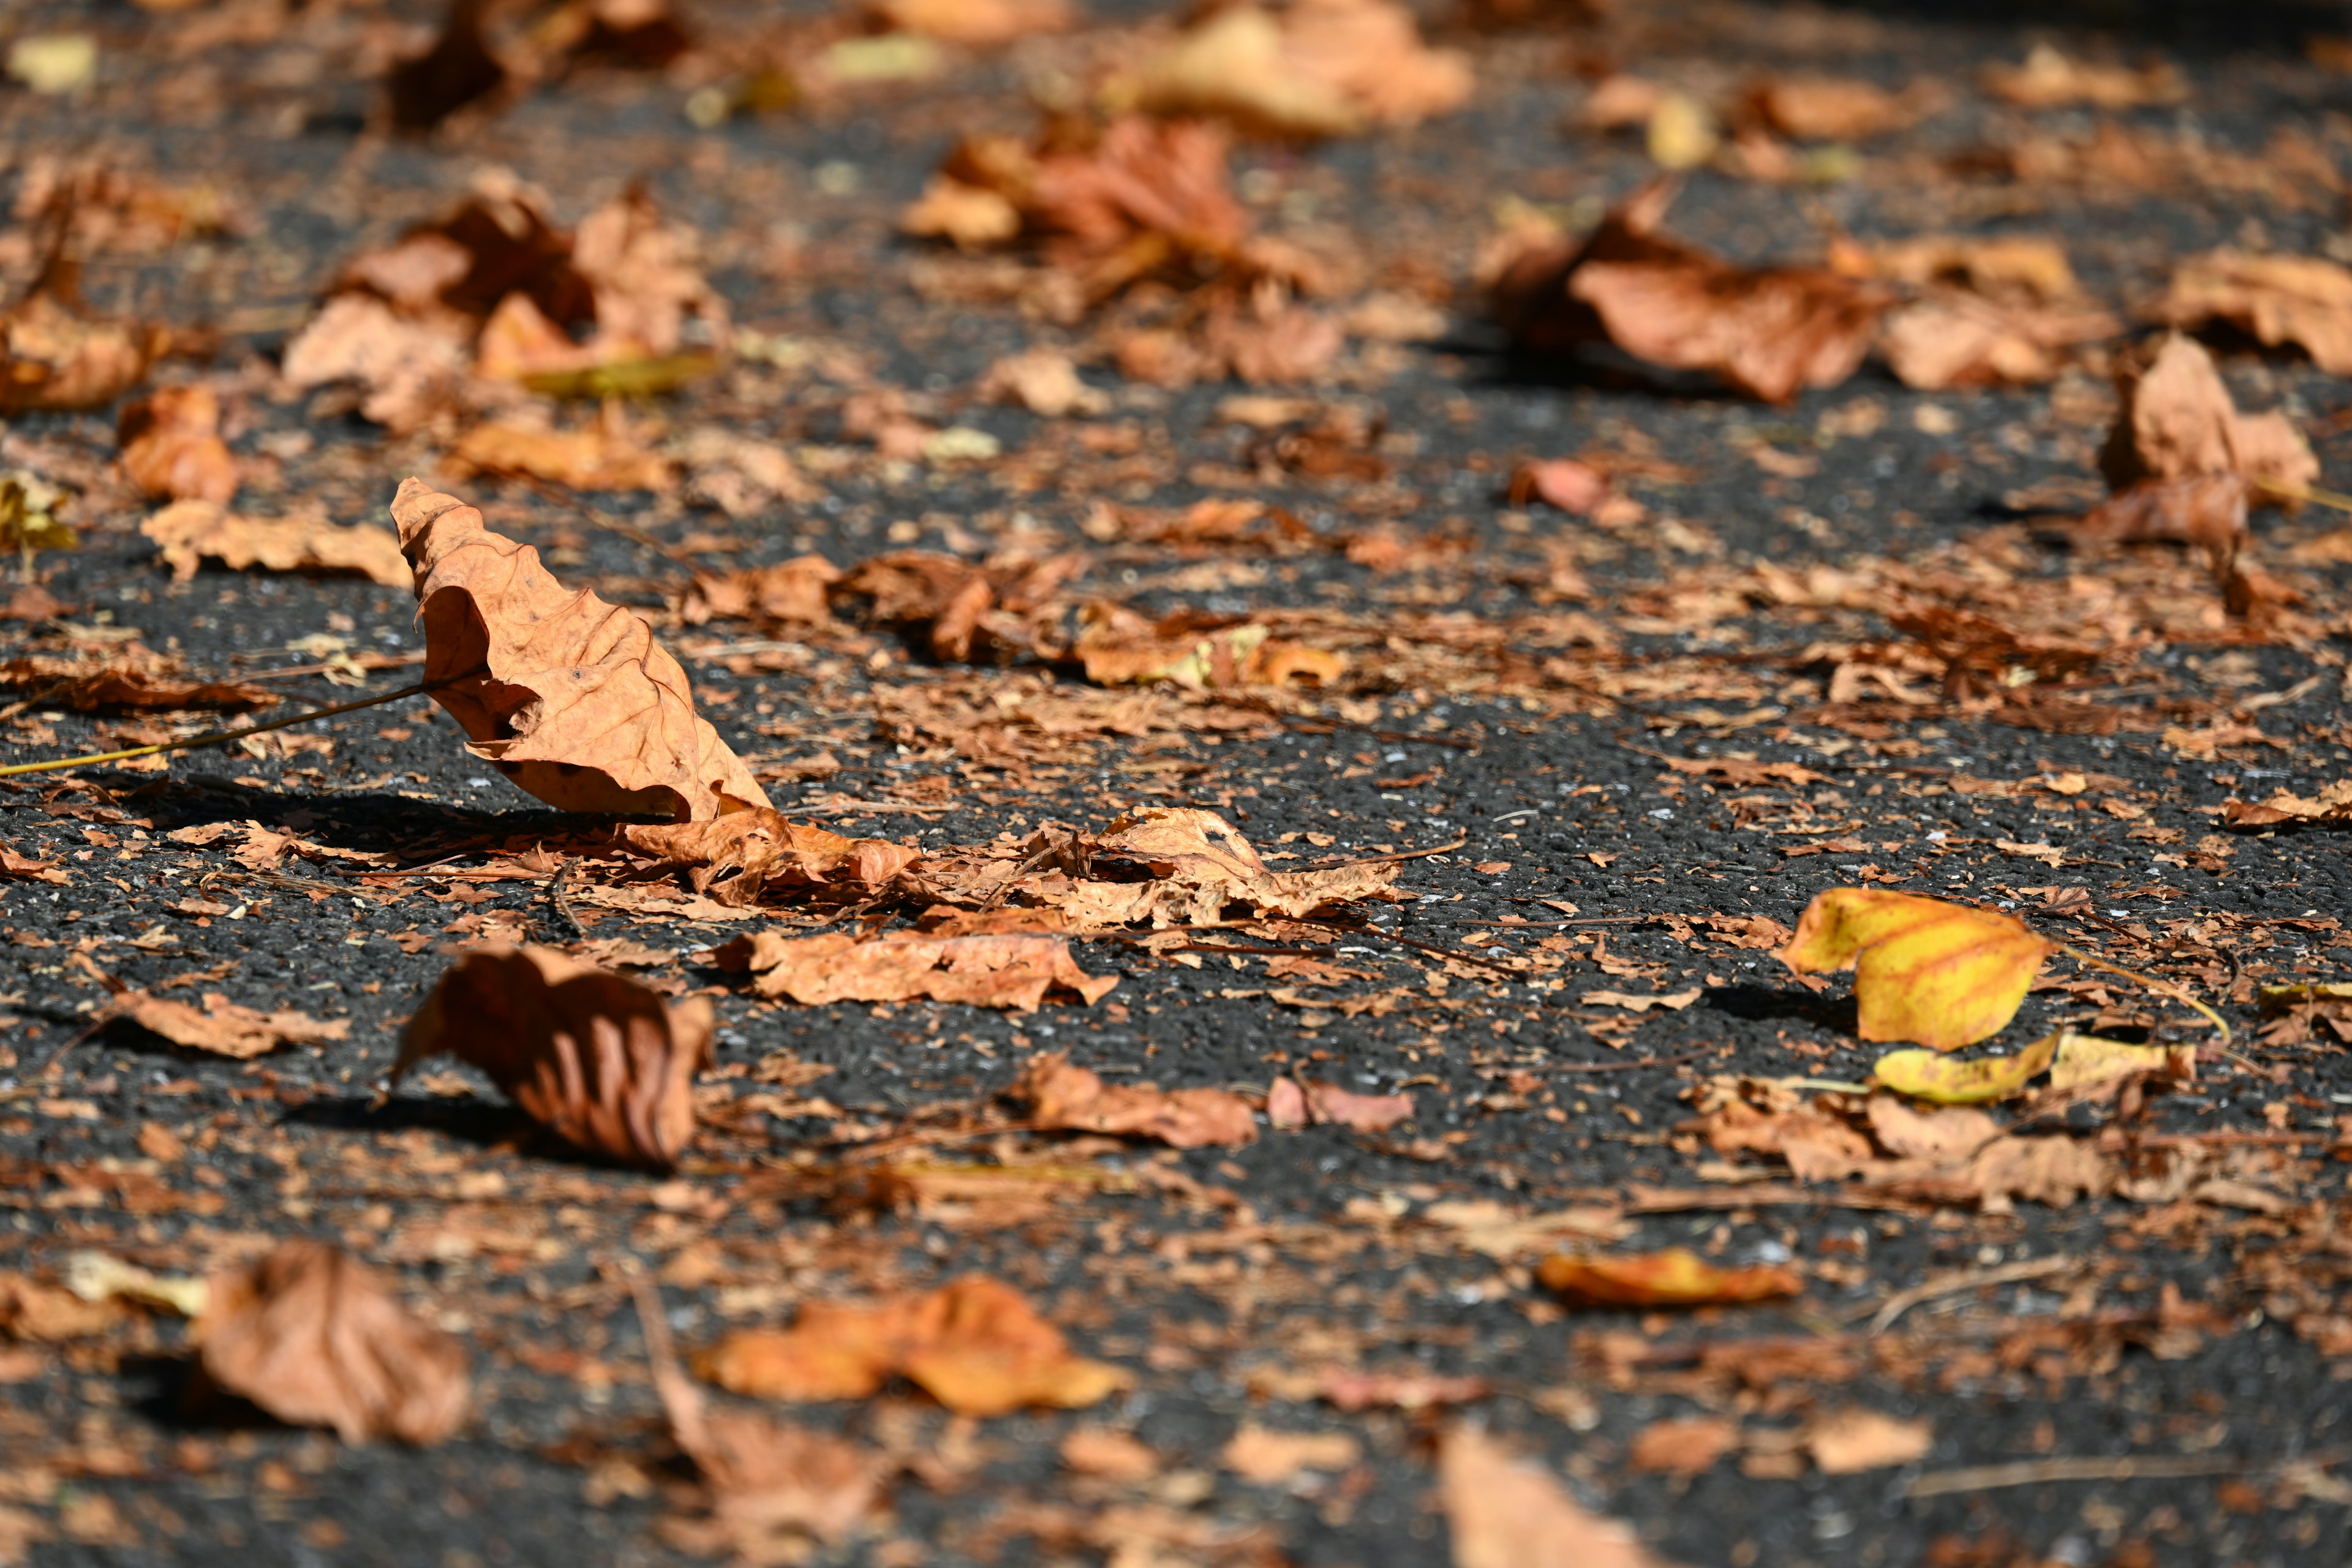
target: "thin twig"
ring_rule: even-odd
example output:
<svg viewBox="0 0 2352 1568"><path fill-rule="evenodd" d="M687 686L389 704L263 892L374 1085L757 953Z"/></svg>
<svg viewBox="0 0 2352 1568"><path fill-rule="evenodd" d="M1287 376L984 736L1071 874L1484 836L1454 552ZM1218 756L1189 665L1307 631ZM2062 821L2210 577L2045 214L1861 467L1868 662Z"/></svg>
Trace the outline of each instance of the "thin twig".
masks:
<svg viewBox="0 0 2352 1568"><path fill-rule="evenodd" d="M391 692L231 731L215 731L174 741L93 754L0 766L0 777L102 764L158 754L227 743L256 734L290 727L313 719L329 717L426 693L437 683L420 682Z"/></svg>
<svg viewBox="0 0 2352 1568"><path fill-rule="evenodd" d="M1940 1276L1891 1296L1872 1314L1867 1330L1872 1334L1883 1333L1910 1308L1934 1299L1985 1287L2037 1279L2075 1267L2078 1260L2062 1254Z"/></svg>
<svg viewBox="0 0 2352 1568"><path fill-rule="evenodd" d="M2158 1454L2107 1457L2065 1457L1964 1468L1918 1476L1905 1488L1904 1497L1915 1500L1953 1494L2056 1482L2179 1479L2234 1473L2247 1468L2244 1460Z"/></svg>
<svg viewBox="0 0 2352 1568"><path fill-rule="evenodd" d="M2160 995L2166 995L2192 1008L2210 1021L2221 1034L2222 1047L2226 1049L2233 1044L2233 1035L2230 1025L2213 1009L2197 999L2176 983L2162 980L2116 964L2067 944L2059 942L2057 950L2080 963L2135 981Z"/></svg>

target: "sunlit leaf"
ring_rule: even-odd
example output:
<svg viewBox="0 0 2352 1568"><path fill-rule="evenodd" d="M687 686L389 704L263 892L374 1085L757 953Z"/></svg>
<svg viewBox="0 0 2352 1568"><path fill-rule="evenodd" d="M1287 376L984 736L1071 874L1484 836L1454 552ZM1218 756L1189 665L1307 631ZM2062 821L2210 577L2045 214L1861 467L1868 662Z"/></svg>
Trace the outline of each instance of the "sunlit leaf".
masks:
<svg viewBox="0 0 2352 1568"><path fill-rule="evenodd" d="M2137 1074L2151 1073L2193 1082L2195 1076L2195 1051L2193 1047L2143 1045L2067 1032L2059 1037L2050 1079L2053 1089L2073 1089Z"/></svg>
<svg viewBox="0 0 2352 1568"><path fill-rule="evenodd" d="M2036 973L2056 946L2011 916L1916 895L1853 888L1825 889L1810 903L1781 958L1800 974L1854 967L1859 1037L1871 1041L1911 1041L1947 1052L1987 1037L2011 1022Z"/></svg>
<svg viewBox="0 0 2352 1568"><path fill-rule="evenodd" d="M2020 1092L2031 1079L2048 1068L2063 1037L2054 1034L2041 1038L2012 1056L1958 1060L1928 1050L1906 1049L1887 1053L1875 1063L1873 1075L1879 1085L1915 1098L1947 1105L1979 1104L2000 1100Z"/></svg>
<svg viewBox="0 0 2352 1568"><path fill-rule="evenodd" d="M1644 1254L1586 1257L1559 1254L1546 1259L1538 1272L1542 1284L1567 1300L1580 1304L1631 1306L1692 1306L1754 1302L1800 1294L1803 1283L1790 1269L1770 1266L1727 1268L1714 1265L1689 1249L1677 1247Z"/></svg>

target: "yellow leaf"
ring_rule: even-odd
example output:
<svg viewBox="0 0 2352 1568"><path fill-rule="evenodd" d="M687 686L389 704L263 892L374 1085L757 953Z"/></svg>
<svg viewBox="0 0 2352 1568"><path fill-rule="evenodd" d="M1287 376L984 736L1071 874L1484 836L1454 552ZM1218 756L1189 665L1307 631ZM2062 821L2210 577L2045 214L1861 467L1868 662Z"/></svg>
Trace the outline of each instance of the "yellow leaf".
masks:
<svg viewBox="0 0 2352 1568"><path fill-rule="evenodd" d="M2156 1073L2189 1082L2195 1079L2195 1051L2193 1047L2144 1046L2068 1032L2059 1037L2056 1060L2051 1070L2051 1086L2054 1090L2076 1089L2137 1073Z"/></svg>
<svg viewBox="0 0 2352 1568"><path fill-rule="evenodd" d="M2048 1068L2063 1037L2054 1033L2037 1040L2015 1055L1958 1061L1928 1050L1908 1049L1888 1053L1877 1061L1873 1073L1878 1084L1903 1094L1945 1106L1996 1102L2021 1091L2028 1081Z"/></svg>
<svg viewBox="0 0 2352 1568"><path fill-rule="evenodd" d="M1645 131L1646 148L1654 162L1669 170L1688 170L1706 163L1719 147L1720 138L1714 117L1705 106L1684 93L1670 92L1662 97L1648 120Z"/></svg>
<svg viewBox="0 0 2352 1568"><path fill-rule="evenodd" d="M1810 903L1780 958L1800 974L1855 967L1860 1038L1875 1041L1911 1041L1945 1052L1997 1034L2011 1020L2032 978L2055 946L2011 916L1915 895L1853 888L1825 889Z"/></svg>

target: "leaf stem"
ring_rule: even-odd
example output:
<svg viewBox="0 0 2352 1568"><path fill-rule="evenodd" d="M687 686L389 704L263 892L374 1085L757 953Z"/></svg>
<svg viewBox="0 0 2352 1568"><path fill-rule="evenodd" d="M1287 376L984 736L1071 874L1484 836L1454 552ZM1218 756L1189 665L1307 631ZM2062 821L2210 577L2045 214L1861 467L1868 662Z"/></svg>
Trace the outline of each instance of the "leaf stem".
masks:
<svg viewBox="0 0 2352 1568"><path fill-rule="evenodd" d="M2219 1030L2225 1049L2233 1044L2233 1036L2231 1026L2216 1011L2193 996L2176 983L2158 979L2116 964L2065 943L2057 943L2058 951L2084 964L2133 980L2161 995L2167 995L2190 1007L2203 1016Z"/></svg>
<svg viewBox="0 0 2352 1568"><path fill-rule="evenodd" d="M437 683L420 682L389 692L235 730L214 731L174 741L104 752L0 766L0 777L89 766L225 743L255 734L289 727L310 720L336 715L426 693Z"/></svg>
<svg viewBox="0 0 2352 1568"><path fill-rule="evenodd" d="M2294 486L2254 477L2251 481L2255 488L2274 494L2316 504L2352 513L2352 495L2316 488Z"/></svg>

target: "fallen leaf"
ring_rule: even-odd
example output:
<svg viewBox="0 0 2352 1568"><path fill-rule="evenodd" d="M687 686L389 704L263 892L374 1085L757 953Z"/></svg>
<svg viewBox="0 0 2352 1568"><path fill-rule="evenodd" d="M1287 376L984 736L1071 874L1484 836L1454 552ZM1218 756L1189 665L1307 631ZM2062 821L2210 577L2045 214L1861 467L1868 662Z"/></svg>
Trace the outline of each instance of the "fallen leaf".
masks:
<svg viewBox="0 0 2352 1568"><path fill-rule="evenodd" d="M667 490L676 479L669 459L639 445L615 421L601 418L594 423L569 429L551 429L495 420L476 426L463 433L448 456L449 469L459 478L477 474L538 479L583 490Z"/></svg>
<svg viewBox="0 0 2352 1568"><path fill-rule="evenodd" d="M689 881L697 892L709 892L721 902L743 908L757 902L769 888L839 888L866 898L881 891L923 858L921 850L885 839L848 837L810 824L790 822L770 807L755 807L707 821L662 826L624 825L617 832L625 844L664 863L689 868Z"/></svg>
<svg viewBox="0 0 2352 1568"><path fill-rule="evenodd" d="M155 512L141 523L141 533L159 546L159 555L179 582L194 577L203 558L216 559L230 569L355 574L389 587L412 588L415 576L394 534L377 525L338 527L315 515L262 518L231 512L218 500L182 500Z"/></svg>
<svg viewBox="0 0 2352 1568"><path fill-rule="evenodd" d="M1045 1128L1154 1139L1176 1148L1246 1145L1256 1139L1255 1116L1249 1103L1228 1090L1211 1089L1163 1090L1148 1084L1107 1085L1098 1074L1069 1063L1065 1054L1055 1053L1033 1058L1010 1093L1030 1106L1032 1121Z"/></svg>
<svg viewBox="0 0 2352 1568"><path fill-rule="evenodd" d="M1071 1409L1095 1405L1130 1382L1118 1367L1071 1355L1064 1336L1012 1288L986 1276L971 1275L932 1291L863 1307L809 1301L793 1329L738 1330L696 1360L697 1371L732 1393L799 1402L865 1397L879 1390L893 1374L903 1374L959 1415L990 1416L1034 1406Z"/></svg>
<svg viewBox="0 0 2352 1568"><path fill-rule="evenodd" d="M2293 822L2352 822L2352 778L2326 784L2315 796L2302 796L2284 789L2276 790L2267 801L2258 804L2232 800L2224 808L2226 822L2232 827L2258 828Z"/></svg>
<svg viewBox="0 0 2352 1568"><path fill-rule="evenodd" d="M2058 1037L2055 1060L2050 1069L2050 1089L2059 1092L2075 1090L2121 1078L2147 1075L2163 1078L2185 1084L2196 1080L2196 1050L2194 1047L2132 1044L2067 1031Z"/></svg>
<svg viewBox="0 0 2352 1568"><path fill-rule="evenodd" d="M693 1461L708 1490L708 1521L670 1522L688 1525L679 1544L710 1554L730 1550L748 1562L790 1561L789 1536L802 1532L832 1542L848 1538L877 1504L886 1469L879 1457L841 1438L743 1411L711 1412L677 1363L656 1290L641 1277L635 1283L636 1301L656 1392L679 1448Z"/></svg>
<svg viewBox="0 0 2352 1568"><path fill-rule="evenodd" d="M1803 1427L1801 1441L1819 1469L1826 1475L1845 1475L1910 1464L1925 1458L1933 1449L1933 1428L1927 1420L1906 1420L1864 1407L1849 1407L1815 1415Z"/></svg>
<svg viewBox="0 0 2352 1568"><path fill-rule="evenodd" d="M1351 1433L1281 1431L1244 1421L1219 1454L1223 1467L1253 1486L1283 1487L1304 1471L1344 1472L1361 1458L1361 1444Z"/></svg>
<svg viewBox="0 0 2352 1568"><path fill-rule="evenodd" d="M2142 481L2229 474L2299 489L2316 480L2320 469L2307 442L2281 412L2244 416L2236 407L2208 351L2194 339L2171 331L2145 358L2127 361L2118 372L2118 419L2100 454L2101 468L2111 487L2119 491Z"/></svg>
<svg viewBox="0 0 2352 1568"><path fill-rule="evenodd" d="M171 342L167 330L133 321L96 319L80 312L70 301L70 271L53 274L0 315L0 413L89 409L110 403L137 383Z"/></svg>
<svg viewBox="0 0 2352 1568"><path fill-rule="evenodd" d="M2027 109L2046 109L2079 104L2111 110L2174 103L2188 98L2188 86L2180 73L2168 63L2158 62L2137 68L2075 61L2050 45L2035 45L2021 66L1989 66L1981 75L1987 90L2009 102Z"/></svg>
<svg viewBox="0 0 2352 1568"><path fill-rule="evenodd" d="M207 1378L291 1425L331 1426L348 1444L390 1436L420 1446L451 1436L466 1415L469 1396L465 1352L455 1339L415 1317L390 1294L377 1276L337 1247L310 1240L289 1240L252 1264L219 1271L208 1281L206 1308L192 1330Z"/></svg>
<svg viewBox="0 0 2352 1568"><path fill-rule="evenodd" d="M1155 625L1122 608L1091 617L1074 647L1089 680L1100 685L1169 683L1193 691L1250 686L1278 686L1303 679L1319 686L1335 683L1349 668L1346 655L1274 637L1264 625L1245 624L1204 633L1188 628L1181 615Z"/></svg>
<svg viewBox="0 0 2352 1568"><path fill-rule="evenodd" d="M1108 395L1085 384L1068 356L1042 346L998 359L982 374L974 391L982 398L1018 405L1045 418L1099 415L1109 408Z"/></svg>
<svg viewBox="0 0 2352 1568"><path fill-rule="evenodd" d="M1859 254L1866 274L1918 287L1942 283L1962 284L1979 296L2054 301L2076 299L2082 291L2061 243L2044 237L2013 234L1991 235L1926 234L1879 245Z"/></svg>
<svg viewBox="0 0 2352 1568"><path fill-rule="evenodd" d="M2120 334L2123 323L2115 314L2095 306L1996 300L1969 292L1947 289L1888 311L1881 325L1879 346L1890 367L1906 386L1930 390L1959 385L2033 384L2053 379L2065 364L2065 350Z"/></svg>
<svg viewBox="0 0 2352 1568"><path fill-rule="evenodd" d="M484 529L479 511L409 478L391 508L405 556L415 567L415 590L426 641L425 679L436 700L470 736L469 752L495 764L518 786L560 809L667 816L679 821L705 821L734 809L770 804L747 769L694 709L687 676L642 618L588 592L568 593L541 565L536 550Z"/></svg>
<svg viewBox="0 0 2352 1568"><path fill-rule="evenodd" d="M1336 1124L1364 1131L1381 1132L1414 1117L1413 1100L1410 1094L1364 1095L1348 1091L1332 1085L1302 1078L1276 1079L1268 1094L1266 1112L1270 1124L1280 1130L1312 1125Z"/></svg>
<svg viewBox="0 0 2352 1568"><path fill-rule="evenodd" d="M1521 1458L1478 1427L1460 1423L1445 1429L1439 1453L1439 1483L1451 1536L1453 1568L1663 1568L1663 1563L1643 1547L1630 1527L1585 1510L1548 1469Z"/></svg>
<svg viewBox="0 0 2352 1568"><path fill-rule="evenodd" d="M125 1320L125 1310L113 1299L89 1300L68 1289L43 1284L18 1273L0 1272L0 1331L14 1342L54 1344L102 1335L113 1330Z"/></svg>
<svg viewBox="0 0 2352 1568"><path fill-rule="evenodd" d="M579 1148L656 1171L670 1169L693 1133L695 1120L691 1091L695 1073L707 1063L713 1020L709 1001L698 996L671 1006L635 982L541 947L492 944L469 951L441 978L408 1025L393 1074L394 1083L419 1061L447 1052L482 1070L530 1117Z"/></svg>
<svg viewBox="0 0 2352 1568"><path fill-rule="evenodd" d="M1902 1094L1944 1105L1970 1105L1995 1102L2021 1093L2031 1079L2047 1070L2065 1035L2054 1034L2042 1037L2013 1056L1959 1060L1935 1051L1908 1049L1886 1053L1874 1065L1873 1075L1877 1083Z"/></svg>
<svg viewBox="0 0 2352 1568"><path fill-rule="evenodd" d="M775 564L715 576L699 576L688 591L681 614L688 626L701 625L715 617L752 620L770 626L794 627L828 625L832 620L827 591L845 575L823 556L809 552Z"/></svg>
<svg viewBox="0 0 2352 1568"><path fill-rule="evenodd" d="M2319 369L2338 376L2352 374L2352 269L2324 258L2282 254L2254 255L2225 247L2176 264L2167 293L2156 308L2157 318L2177 327L2191 330L2221 321L2235 326L2270 347L2291 343L2303 348Z"/></svg>
<svg viewBox="0 0 2352 1568"><path fill-rule="evenodd" d="M2248 515L2251 484L2239 474L2224 473L2138 481L2084 513L2073 530L2074 537L2086 542L2111 544L2157 542L2186 543L2202 553L2209 570L2222 588L2230 612L2244 616L2273 595L2262 578L2242 567L2240 557L2252 540Z"/></svg>
<svg viewBox="0 0 2352 1568"><path fill-rule="evenodd" d="M442 28L425 51L398 62L388 75L386 84L394 125L412 132L431 130L461 108L489 98L509 84L509 70L490 49L483 33L483 22L490 8L489 0L451 0Z"/></svg>
<svg viewBox="0 0 2352 1568"><path fill-rule="evenodd" d="M1163 1464L1157 1451L1130 1434L1102 1426L1090 1426L1075 1428L1061 1440L1057 1451L1065 1467L1078 1474L1130 1484L1148 1480L1160 1472Z"/></svg>
<svg viewBox="0 0 2352 1568"><path fill-rule="evenodd" d="M1713 111L1692 95L1667 89L1659 94L1647 117L1643 135L1644 149L1654 163L1667 171L1679 172L1697 168L1713 159L1723 144L1721 129Z"/></svg>
<svg viewBox="0 0 2352 1568"><path fill-rule="evenodd" d="M49 862L20 855L4 845L0 845L0 878L16 880L36 881L58 886L69 885L71 878L66 870Z"/></svg>
<svg viewBox="0 0 2352 1568"><path fill-rule="evenodd" d="M1077 24L1080 13L1073 0L866 0L865 10L887 29L911 33L973 48L997 47L1032 35L1066 31Z"/></svg>
<svg viewBox="0 0 2352 1568"><path fill-rule="evenodd" d="M1606 989L1583 994L1580 999L1587 1005L1612 1006L1636 1013L1644 1013L1654 1008L1680 1011L1695 1004L1704 994L1704 987L1694 987L1681 993L1639 995Z"/></svg>
<svg viewBox="0 0 2352 1568"><path fill-rule="evenodd" d="M1852 374L1866 353L1885 300L1874 287L1819 268L1742 268L1659 235L1656 230L1677 187L1664 180L1645 187L1612 213L1580 246L1556 241L1528 247L1505 266L1492 289L1497 319L1522 348L1557 353L1602 341L1661 367L1713 372L1745 394L1769 402L1788 402L1801 388L1835 385Z"/></svg>
<svg viewBox="0 0 2352 1568"><path fill-rule="evenodd" d="M1262 134L1307 138L1351 134L1375 124L1409 125L1462 106L1474 87L1468 61L1453 51L1432 51L1423 44L1412 12L1393 0L1295 0L1276 15L1247 3L1218 7L1145 66L1133 89L1140 106L1156 114L1223 116Z"/></svg>
<svg viewBox="0 0 2352 1568"><path fill-rule="evenodd" d="M293 1009L268 1013L230 1003L225 995L206 992L198 1005L132 991L115 998L109 1012L182 1047L242 1059L262 1056L289 1045L311 1046L347 1039L351 1027L349 1019L319 1020Z"/></svg>
<svg viewBox="0 0 2352 1568"><path fill-rule="evenodd" d="M168 1310L192 1319L202 1316L210 1300L209 1281L193 1277L160 1275L102 1252L83 1249L68 1256L64 1272L67 1287L78 1297L91 1303L124 1299Z"/></svg>
<svg viewBox="0 0 2352 1568"><path fill-rule="evenodd" d="M1544 1260L1537 1274L1542 1284L1572 1304L1603 1306L1691 1307L1717 1304L1745 1304L1800 1294L1803 1288L1801 1279L1788 1268L1772 1266L1727 1268L1715 1266L1687 1248L1673 1247L1652 1253L1586 1256L1557 1254Z"/></svg>
<svg viewBox="0 0 2352 1568"><path fill-rule="evenodd" d="M133 644L103 650L83 650L66 655L32 654L0 662L0 689L32 692L41 703L86 711L118 710L148 711L206 709L240 712L272 706L281 700L279 694L256 683L192 681L177 676L176 660Z"/></svg>
<svg viewBox="0 0 2352 1568"><path fill-rule="evenodd" d="M1857 79L1812 76L1771 78L1750 89L1747 101L1748 111L1777 133L1801 141L1858 142L1907 129L1942 107L1947 96L1927 82L1899 95Z"/></svg>
<svg viewBox="0 0 2352 1568"><path fill-rule="evenodd" d="M1512 472L1507 496L1510 505L1522 506L1538 500L1558 510L1576 515L1591 515L1612 495L1609 480L1600 470L1574 458L1522 461Z"/></svg>
<svg viewBox="0 0 2352 1568"><path fill-rule="evenodd" d="M1020 932L934 937L901 930L867 942L836 931L793 939L771 931L735 939L714 952L713 963L756 974L755 987L762 996L784 995L810 1006L842 1001L905 1001L921 997L1026 1012L1036 1010L1049 992L1061 988L1092 1005L1117 984L1118 975L1090 976L1078 968L1066 940L1057 936Z"/></svg>
<svg viewBox="0 0 2352 1568"><path fill-rule="evenodd" d="M1710 1415L1654 1421L1634 1436L1627 1450L1627 1467L1638 1473L1664 1473L1679 1477L1692 1477L1708 1470L1721 1457L1738 1448L1742 1437L1738 1422Z"/></svg>
<svg viewBox="0 0 2352 1568"><path fill-rule="evenodd" d="M1843 887L1822 891L1809 904L1780 958L1799 974L1854 967L1859 1037L1873 1041L1911 1041L1949 1051L1995 1034L2011 1020L2030 984L2055 946L2011 916L1915 895Z"/></svg>
<svg viewBox="0 0 2352 1568"><path fill-rule="evenodd" d="M117 434L124 472L148 496L207 501L225 506L237 489L238 477L234 458L218 433L220 412L217 396L210 387L199 384L162 389L125 408L118 420Z"/></svg>

